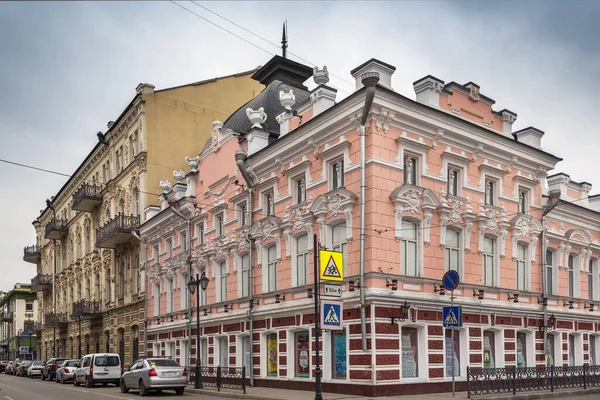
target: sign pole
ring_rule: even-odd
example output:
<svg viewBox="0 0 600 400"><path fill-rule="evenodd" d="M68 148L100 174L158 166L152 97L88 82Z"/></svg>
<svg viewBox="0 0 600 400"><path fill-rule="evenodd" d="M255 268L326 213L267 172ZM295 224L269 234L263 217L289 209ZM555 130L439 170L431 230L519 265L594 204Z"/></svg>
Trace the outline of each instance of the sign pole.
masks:
<svg viewBox="0 0 600 400"><path fill-rule="evenodd" d="M452 364L451 368L452 376L452 396L455 397L455 369L454 371L455 363L455 352L454 345L455 347L454 338L454 327L451 328L452 352ZM451 306L454 306L454 290L451 290Z"/></svg>
<svg viewBox="0 0 600 400"><path fill-rule="evenodd" d="M320 331L319 298L320 294L319 287L319 246L316 233L313 237L314 267L314 298L315 320L315 353L316 357L315 374L315 400L322 400L321 383L321 372L319 356L320 358Z"/></svg>

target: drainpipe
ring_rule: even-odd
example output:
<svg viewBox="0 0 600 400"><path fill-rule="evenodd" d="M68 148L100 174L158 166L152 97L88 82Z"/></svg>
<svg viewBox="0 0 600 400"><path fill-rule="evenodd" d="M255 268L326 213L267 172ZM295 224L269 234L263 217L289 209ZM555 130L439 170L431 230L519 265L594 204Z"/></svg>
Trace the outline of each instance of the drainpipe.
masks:
<svg viewBox="0 0 600 400"><path fill-rule="evenodd" d="M253 254L253 239L248 234L249 248L248 252L250 265L249 270L248 288L249 306L248 312L247 314L249 321L250 349L250 364L249 366L250 386L254 387L254 375L253 370L254 366L253 357L253 334L254 332L252 310L253 312L253 270L252 266ZM236 163L248 187L249 195L249 203L248 207L249 213L249 225L251 228L253 221L253 187L255 186L254 182L245 168L244 163L247 158L247 154L241 151L235 153Z"/></svg>
<svg viewBox="0 0 600 400"><path fill-rule="evenodd" d="M546 215L559 203L561 192L560 190L552 190L548 193L549 199L543 210L542 217L542 230L541 239L542 243L540 247L541 251L542 279L542 298L546 298L551 289L549 291L546 270L547 266L546 253L547 248L546 243L547 228L546 227ZM548 353L547 342L547 302L543 302L543 323L544 327L543 334L543 347L545 360Z"/></svg>
<svg viewBox="0 0 600 400"><path fill-rule="evenodd" d="M362 342L362 350L367 352L366 321L364 277L365 247L365 194L366 190L365 173L366 134L367 130L366 126L367 120L373 101L377 84L379 80L379 74L376 72L369 72L361 75L362 85L366 88L365 103L362 112L360 131L360 225L360 269L359 273L360 295L360 309Z"/></svg>
<svg viewBox="0 0 600 400"><path fill-rule="evenodd" d="M147 283L148 279L147 268L145 268L144 271L144 342L144 347L143 351L144 357L147 357L147 350L148 344L147 340L148 334L148 290ZM144 247L143 259L146 260L147 258L147 241L141 238L139 234L134 230L132 230L131 233ZM138 345L139 343L139 326L138 328ZM140 256L139 260L140 264L142 259ZM143 263L146 264L146 262Z"/></svg>

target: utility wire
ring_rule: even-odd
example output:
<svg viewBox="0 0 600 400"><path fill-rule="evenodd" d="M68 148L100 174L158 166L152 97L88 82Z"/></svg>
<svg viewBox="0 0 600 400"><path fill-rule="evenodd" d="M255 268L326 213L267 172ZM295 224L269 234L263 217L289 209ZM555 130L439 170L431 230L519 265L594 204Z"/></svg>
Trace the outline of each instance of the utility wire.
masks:
<svg viewBox="0 0 600 400"><path fill-rule="evenodd" d="M280 47L280 45L269 40L242 26L235 22L204 6L193 0L191 2L205 10L228 22L250 34L278 48ZM311 65L311 66L315 66L316 64L311 62L300 56L288 50L288 54L292 55L304 62ZM351 86L354 86L354 84L341 77L334 74L330 72L330 75Z"/></svg>
<svg viewBox="0 0 600 400"><path fill-rule="evenodd" d="M183 6L177 3L173 0L169 0L170 2L188 12L199 18L224 31L230 34L260 50L270 55L271 56L275 56L275 54L261 47L239 35L218 24ZM250 31L238 25L231 21L227 20L235 25L248 32L264 40L265 39ZM349 95L352 94L340 88L335 88L338 90ZM298 58L311 64L313 64L309 62L294 54ZM267 42L273 44L273 43L267 40ZM211 12L213 11L207 10Z"/></svg>

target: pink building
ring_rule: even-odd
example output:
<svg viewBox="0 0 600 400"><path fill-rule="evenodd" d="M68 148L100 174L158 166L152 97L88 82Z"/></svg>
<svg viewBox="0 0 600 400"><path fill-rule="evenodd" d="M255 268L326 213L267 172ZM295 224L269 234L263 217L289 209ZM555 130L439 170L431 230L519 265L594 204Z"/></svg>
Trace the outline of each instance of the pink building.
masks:
<svg viewBox="0 0 600 400"><path fill-rule="evenodd" d="M211 280L201 300L201 363L205 366L246 366L252 373L253 385L314 390L314 307L308 292L312 287L313 234L322 247L343 252L345 260L343 331L322 331L323 390L344 393L375 395L448 391L454 368L459 391L465 389L467 367L537 366L545 364L544 346L554 365L597 363L600 347L597 303L600 248L600 201L588 196L590 185L571 182L566 174L548 178L549 189L562 189L557 207L546 217L548 230L544 231L543 216L559 199L546 194L545 179L561 159L542 150L542 132L534 127L512 132L517 115L509 110L493 110L494 100L481 94L479 86L471 82L463 85L428 76L414 82L416 102L391 89L394 67L373 58L352 71L357 91L338 103L326 70L314 69L276 56L253 76L267 88L223 122L214 122L212 137L196 158L187 159L191 171L174 173L177 184L163 182L162 209L147 208L147 222L140 228L147 247L148 295L147 352L173 356L186 365L196 364L195 317L188 319L196 301L187 295L187 276L205 273ZM463 326L454 333L442 327L442 306L450 304L450 295L439 291L440 278L448 269L458 270L462 281L454 296L463 311ZM364 152L365 191L361 196L361 119L370 90L362 86L364 76L380 74L372 105L368 108ZM539 330L550 318L556 317L556 327ZM317 86L310 91L302 84L312 76ZM364 201L364 218L361 222L361 197Z"/></svg>

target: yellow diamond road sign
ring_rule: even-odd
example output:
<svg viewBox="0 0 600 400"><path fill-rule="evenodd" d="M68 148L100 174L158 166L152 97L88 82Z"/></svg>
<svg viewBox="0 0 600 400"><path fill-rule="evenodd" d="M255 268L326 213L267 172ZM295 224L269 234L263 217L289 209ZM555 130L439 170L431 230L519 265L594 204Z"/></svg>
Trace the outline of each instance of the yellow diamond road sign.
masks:
<svg viewBox="0 0 600 400"><path fill-rule="evenodd" d="M343 281L344 276L343 253L334 251L320 250L319 254L320 264L320 279L330 281Z"/></svg>

